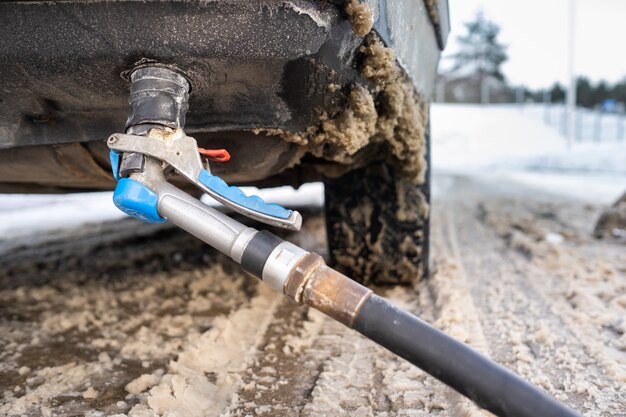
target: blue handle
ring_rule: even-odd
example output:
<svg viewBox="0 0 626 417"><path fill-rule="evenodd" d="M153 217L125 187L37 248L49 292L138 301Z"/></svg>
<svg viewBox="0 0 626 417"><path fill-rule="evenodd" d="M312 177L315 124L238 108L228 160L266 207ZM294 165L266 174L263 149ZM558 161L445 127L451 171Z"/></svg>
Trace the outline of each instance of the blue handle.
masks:
<svg viewBox="0 0 626 417"><path fill-rule="evenodd" d="M158 195L153 191L141 183L129 178L119 178L120 153L110 149L110 159L113 176L118 182L113 195L113 202L119 209L128 215L142 221L149 223L161 223L167 221L158 214Z"/></svg>
<svg viewBox="0 0 626 417"><path fill-rule="evenodd" d="M120 158L120 154L114 150L110 150L109 156L110 158L112 173L115 180L119 180L119 172Z"/></svg>
<svg viewBox="0 0 626 417"><path fill-rule="evenodd" d="M267 203L258 196L246 196L241 189L235 186L230 186L220 178L211 174L207 170L202 170L198 177L198 181L223 198L252 211L264 214L273 217L283 219L288 219L293 212L277 204Z"/></svg>
<svg viewBox="0 0 626 417"><path fill-rule="evenodd" d="M161 223L167 221L158 214L158 195L153 191L141 183L129 178L121 178L117 185L113 197L114 204L122 211L128 215L142 221L149 223Z"/></svg>

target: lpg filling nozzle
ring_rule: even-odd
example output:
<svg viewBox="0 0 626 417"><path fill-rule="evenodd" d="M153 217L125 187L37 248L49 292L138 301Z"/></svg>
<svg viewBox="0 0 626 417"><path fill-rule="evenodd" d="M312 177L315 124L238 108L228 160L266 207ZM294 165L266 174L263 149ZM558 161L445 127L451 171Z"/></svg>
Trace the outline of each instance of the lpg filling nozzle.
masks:
<svg viewBox="0 0 626 417"><path fill-rule="evenodd" d="M262 231L246 226L175 187L167 181L167 174L176 171L207 194L233 210L261 222L292 230L299 230L302 220L300 214L276 204L269 204L255 196L247 196L236 187L229 186L202 164L195 139L186 136L183 130L190 86L184 75L165 67L150 66L136 69L131 75L130 111L125 134L112 134L108 141L113 175L118 181L113 201L124 213L147 222L170 221L230 257L249 273L294 301L314 308L358 332L429 373L484 408L499 416L534 417L579 416L575 412L512 372L411 314L402 310L358 283L327 266L321 256L307 251L266 231Z"/></svg>

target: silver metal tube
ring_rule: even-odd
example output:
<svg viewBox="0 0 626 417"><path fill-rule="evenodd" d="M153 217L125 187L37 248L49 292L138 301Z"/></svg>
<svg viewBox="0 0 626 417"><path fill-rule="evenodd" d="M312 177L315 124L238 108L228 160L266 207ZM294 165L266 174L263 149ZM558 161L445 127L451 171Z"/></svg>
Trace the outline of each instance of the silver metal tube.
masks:
<svg viewBox="0 0 626 417"><path fill-rule="evenodd" d="M240 263L249 243L258 232L256 229L246 226L224 214L212 208L167 182L160 162L152 158L147 158L142 172L132 174L131 178L144 184L158 195L158 211L159 215ZM259 277L272 288L283 294L286 282L293 268L308 252L289 242L284 241L274 248L263 261L263 268Z"/></svg>
<svg viewBox="0 0 626 417"><path fill-rule="evenodd" d="M170 221L223 253L233 257L232 248L246 245L236 245L237 240L248 228L243 225L183 192L177 192L164 186L156 190L159 195L159 213Z"/></svg>
<svg viewBox="0 0 626 417"><path fill-rule="evenodd" d="M247 244L258 230L244 225L224 214L210 207L193 197L168 183L163 174L160 162L147 158L143 173L133 174L131 177L145 184L159 196L158 211L160 215L196 237L239 262Z"/></svg>

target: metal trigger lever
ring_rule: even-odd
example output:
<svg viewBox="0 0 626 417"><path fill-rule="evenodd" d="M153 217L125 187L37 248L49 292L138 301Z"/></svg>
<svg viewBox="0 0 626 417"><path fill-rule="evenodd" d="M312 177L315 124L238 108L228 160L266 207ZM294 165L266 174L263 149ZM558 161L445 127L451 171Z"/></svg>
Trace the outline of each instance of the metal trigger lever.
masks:
<svg viewBox="0 0 626 417"><path fill-rule="evenodd" d="M291 230L299 230L302 223L302 216L297 212L283 207L277 204L267 203L258 196L248 196L238 187L229 185L219 177L212 174L209 169L204 169L196 141L193 137L186 136L182 129L153 129L145 136L139 136L124 134L114 134L108 140L108 145L111 150L111 162L113 167L114 175L118 176L120 154L125 153L138 153L164 162L177 171L200 189L219 202L237 212L255 220L271 225ZM223 152L218 152L211 157L217 157L224 161L229 159L230 155ZM207 150L200 148L200 152L204 155L209 156Z"/></svg>

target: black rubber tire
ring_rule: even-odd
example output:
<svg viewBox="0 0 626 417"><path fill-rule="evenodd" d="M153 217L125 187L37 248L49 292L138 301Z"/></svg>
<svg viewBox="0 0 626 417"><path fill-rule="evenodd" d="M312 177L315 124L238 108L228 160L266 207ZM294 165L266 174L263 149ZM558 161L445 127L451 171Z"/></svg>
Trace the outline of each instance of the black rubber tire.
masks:
<svg viewBox="0 0 626 417"><path fill-rule="evenodd" d="M411 285L428 274L429 253L430 187L430 164L429 135L427 130L426 138L427 160L427 170L424 184L416 185L401 177L393 167L383 162L374 163L364 168L355 170L339 178L325 180L325 207L328 242L332 266L344 274L366 285Z"/></svg>

